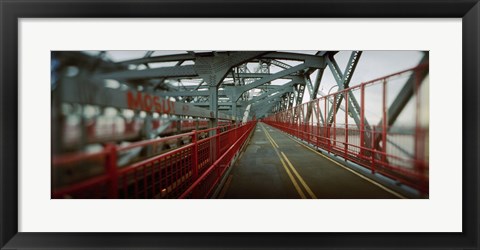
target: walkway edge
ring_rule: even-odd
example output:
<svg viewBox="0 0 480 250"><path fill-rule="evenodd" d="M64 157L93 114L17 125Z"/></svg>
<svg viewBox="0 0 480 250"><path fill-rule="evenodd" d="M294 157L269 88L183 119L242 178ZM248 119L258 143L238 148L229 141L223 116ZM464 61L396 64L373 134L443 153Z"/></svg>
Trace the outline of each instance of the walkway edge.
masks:
<svg viewBox="0 0 480 250"><path fill-rule="evenodd" d="M346 170L351 172L359 177L371 182L371 183L400 198L405 199L421 199L425 198L419 195L399 187L393 185L382 180L377 176L367 173L363 173L357 166L353 166L349 161L345 161L346 164L342 164L345 162L340 162L329 154L324 153L321 149L316 148L306 143L279 129L269 125L265 124L287 136L290 139L294 141L304 147L322 156L338 165Z"/></svg>

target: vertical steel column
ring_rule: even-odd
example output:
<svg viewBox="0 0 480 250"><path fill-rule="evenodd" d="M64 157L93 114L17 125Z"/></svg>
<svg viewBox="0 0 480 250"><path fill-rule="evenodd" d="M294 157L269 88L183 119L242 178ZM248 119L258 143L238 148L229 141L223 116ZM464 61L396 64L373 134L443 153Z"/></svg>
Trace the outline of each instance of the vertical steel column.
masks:
<svg viewBox="0 0 480 250"><path fill-rule="evenodd" d="M382 162L385 163L387 162L386 156L387 150L387 122L388 118L387 113L387 103L386 105L387 99L387 90L386 81L384 78L383 83L383 99L382 114L383 118L382 125L382 152L383 150L382 158Z"/></svg>
<svg viewBox="0 0 480 250"><path fill-rule="evenodd" d="M345 105L345 130L344 134L345 138L344 141L345 141L344 146L345 160L348 154L348 118L348 106L350 105ZM348 103L349 92L348 91L344 91L345 99L345 103L349 104Z"/></svg>
<svg viewBox="0 0 480 250"><path fill-rule="evenodd" d="M217 127L218 118L217 120L218 114L218 87L216 86L209 86L209 107L211 112L213 112L213 117L210 117L210 121L209 128L212 128Z"/></svg>
<svg viewBox="0 0 480 250"><path fill-rule="evenodd" d="M364 150L365 144L365 132L366 134L365 127L365 118L364 120L365 112L365 85L363 84L361 84L361 98L360 117L361 115L360 122L360 156L364 156L366 151Z"/></svg>
<svg viewBox="0 0 480 250"><path fill-rule="evenodd" d="M376 148L374 143L375 139L375 130L376 126L371 126L372 131L371 134L371 158L372 164L371 169L373 175L375 172L375 154Z"/></svg>
<svg viewBox="0 0 480 250"><path fill-rule="evenodd" d="M210 110L213 114L209 120L209 128L216 128L218 125L218 88L219 87L210 85L209 88L209 102ZM211 160L210 164L214 163L217 157L217 148L218 144L216 144L215 135L216 137L216 129L211 129L209 132L209 136L211 137L210 142L210 152Z"/></svg>

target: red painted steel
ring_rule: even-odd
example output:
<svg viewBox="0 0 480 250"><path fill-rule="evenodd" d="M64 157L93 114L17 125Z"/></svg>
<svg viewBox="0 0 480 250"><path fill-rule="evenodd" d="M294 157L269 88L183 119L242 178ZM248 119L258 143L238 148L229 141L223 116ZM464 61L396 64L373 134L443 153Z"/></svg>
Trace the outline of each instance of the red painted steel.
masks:
<svg viewBox="0 0 480 250"><path fill-rule="evenodd" d="M426 68L428 63L414 68L386 76L345 89L311 101L290 109L274 114L262 120L266 123L296 137L334 154L367 168L373 173L377 172L415 188L424 193L428 193L429 182L428 145L428 125L422 125L420 121L421 117L422 102L420 94L420 80L417 72ZM402 79L406 79L411 76L416 77L414 85L413 104L412 125L388 125L388 95L387 88L399 90L399 85ZM317 121L299 119L296 124L290 119L285 119L291 113L303 114L303 110L314 104L318 107L324 106L323 114L325 123L321 123L319 108L315 109ZM343 97L344 117L342 122L341 116L333 115L330 125L328 120L329 108L336 110L340 97ZM352 106L344 104L353 96L360 99L360 110L351 110ZM378 105L380 110L376 118L379 123L368 124L369 119L374 120L371 113ZM349 116L349 112L358 112L359 120L358 127ZM373 86L379 86L380 90L375 90ZM357 91L356 96L353 91ZM366 101L370 101L368 106Z"/></svg>
<svg viewBox="0 0 480 250"><path fill-rule="evenodd" d="M139 198L178 198L181 194L182 198L205 198L210 196L219 183L220 179L235 157L239 154L239 150L245 146L246 139L252 131L257 121L253 121L240 125L230 125L201 130L195 130L191 132L163 138L143 141L124 146L109 144L101 152L93 153L80 153L58 156L54 156L52 160L52 171L67 170L77 167L83 168L98 173L82 180L58 187L52 188L52 198L120 198L124 199ZM121 165L119 156L125 155L134 150L140 150L146 153L136 158L133 163ZM165 143L172 143L179 140L185 140L190 142L180 147L166 152L162 147ZM212 156L211 146L216 149L216 157ZM216 135L209 135L212 130L216 131Z"/></svg>

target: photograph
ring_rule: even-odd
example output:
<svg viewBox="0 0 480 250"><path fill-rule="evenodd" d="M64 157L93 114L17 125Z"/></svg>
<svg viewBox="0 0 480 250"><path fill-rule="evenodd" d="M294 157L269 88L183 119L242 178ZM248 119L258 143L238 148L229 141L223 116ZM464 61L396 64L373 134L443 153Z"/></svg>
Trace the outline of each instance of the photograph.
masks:
<svg viewBox="0 0 480 250"><path fill-rule="evenodd" d="M51 51L51 199L429 199L429 51L407 50L285 50L281 51L167 50L80 50L76 51Z"/></svg>
<svg viewBox="0 0 480 250"><path fill-rule="evenodd" d="M2 60L0 64L0 149L0 249L293 249L377 249L479 249L479 184L480 30L480 0L421 0L405 1L383 0L270 0L266 1L64 0L0 0L0 52Z"/></svg>

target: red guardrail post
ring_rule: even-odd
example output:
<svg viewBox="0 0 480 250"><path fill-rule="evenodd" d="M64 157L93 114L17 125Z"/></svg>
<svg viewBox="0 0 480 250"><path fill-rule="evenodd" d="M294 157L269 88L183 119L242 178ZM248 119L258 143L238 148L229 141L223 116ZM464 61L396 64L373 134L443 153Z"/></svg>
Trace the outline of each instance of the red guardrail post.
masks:
<svg viewBox="0 0 480 250"><path fill-rule="evenodd" d="M216 139L216 155L215 160L219 159L220 155L220 128L217 127L215 130L216 130L216 134L215 137L216 135L215 141Z"/></svg>
<svg viewBox="0 0 480 250"><path fill-rule="evenodd" d="M116 146L112 144L107 144L106 146L107 154L106 171L109 178L108 193L108 198L114 199L118 198L118 184L117 163L117 155Z"/></svg>
<svg viewBox="0 0 480 250"><path fill-rule="evenodd" d="M336 109L337 105L337 96L338 95L334 94L334 98L333 113L332 111L333 117L333 147L336 147L336 113L337 107Z"/></svg>
<svg viewBox="0 0 480 250"><path fill-rule="evenodd" d="M375 126L372 126L371 139L371 152L372 164L371 171L373 175L375 172L375 142Z"/></svg>
<svg viewBox="0 0 480 250"><path fill-rule="evenodd" d="M361 94L360 121L360 154L361 156L365 156L365 149L364 151L365 143L365 122L364 124L365 118L365 86L363 83L361 86Z"/></svg>
<svg viewBox="0 0 480 250"><path fill-rule="evenodd" d="M192 173L194 182L198 177L198 146L197 131L195 130L193 130L192 139L193 146L192 153L192 162L193 168Z"/></svg>

